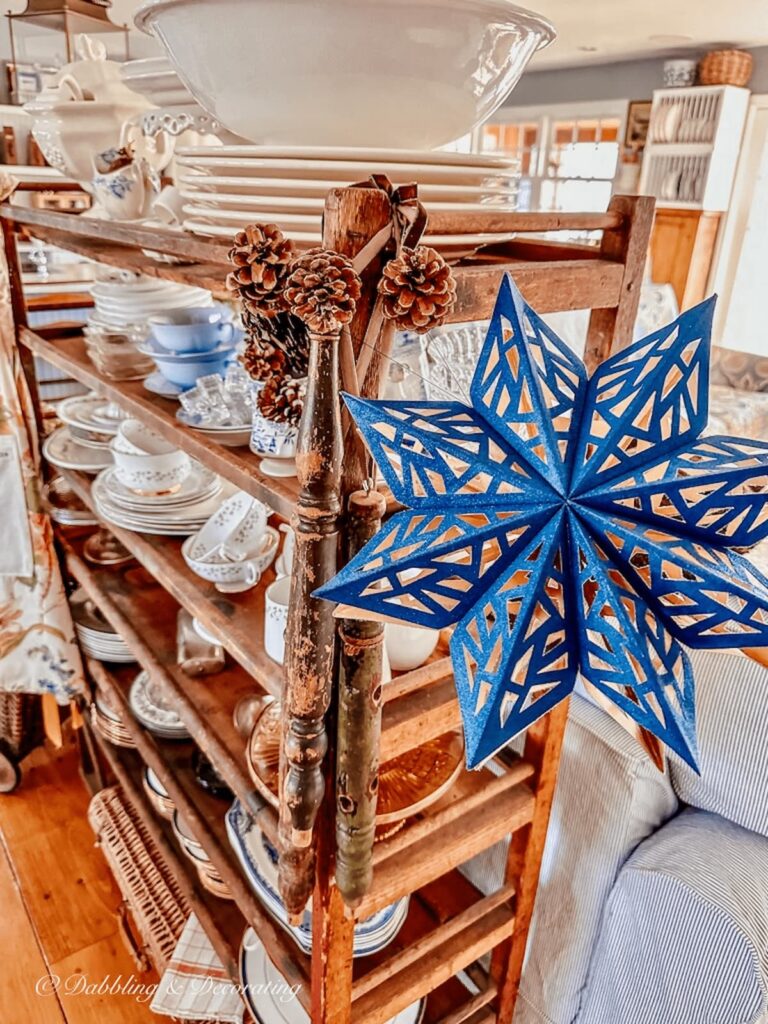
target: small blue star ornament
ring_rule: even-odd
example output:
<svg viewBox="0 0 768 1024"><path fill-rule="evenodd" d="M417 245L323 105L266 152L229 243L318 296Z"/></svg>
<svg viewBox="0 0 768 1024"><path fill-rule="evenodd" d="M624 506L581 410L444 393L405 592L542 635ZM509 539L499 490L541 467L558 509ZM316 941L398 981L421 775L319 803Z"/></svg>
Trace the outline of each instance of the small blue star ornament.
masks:
<svg viewBox="0 0 768 1024"><path fill-rule="evenodd" d="M682 647L768 646L768 580L734 549L752 546L768 534L768 444L731 437L700 437L707 421L709 348L714 299L705 301L660 330L607 358L589 379L581 361L523 300L510 276L505 275L471 387L469 406L459 402L369 401L345 395L346 403L396 499L406 506L316 595L354 607L370 616L438 629L457 623L450 646L470 768L478 766L572 692L579 671L601 695L697 769L693 670Z"/></svg>

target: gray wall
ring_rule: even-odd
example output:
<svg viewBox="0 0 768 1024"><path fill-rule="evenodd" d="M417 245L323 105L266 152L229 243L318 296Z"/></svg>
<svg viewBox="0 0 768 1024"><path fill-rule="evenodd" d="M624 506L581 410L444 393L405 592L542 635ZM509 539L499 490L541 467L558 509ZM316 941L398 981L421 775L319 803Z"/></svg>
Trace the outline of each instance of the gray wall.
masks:
<svg viewBox="0 0 768 1024"><path fill-rule="evenodd" d="M602 64L592 64L579 67L527 72L506 101L505 106L522 106L578 102L606 99L650 99L654 88L662 88L662 68L664 57ZM754 67L749 87L753 93L768 93L768 46L753 49Z"/></svg>

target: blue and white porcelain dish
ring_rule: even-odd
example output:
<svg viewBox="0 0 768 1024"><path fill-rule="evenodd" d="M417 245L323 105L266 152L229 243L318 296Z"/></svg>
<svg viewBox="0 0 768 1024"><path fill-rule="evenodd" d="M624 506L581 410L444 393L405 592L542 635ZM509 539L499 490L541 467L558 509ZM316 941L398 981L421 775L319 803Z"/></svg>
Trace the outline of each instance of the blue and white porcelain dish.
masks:
<svg viewBox="0 0 768 1024"><path fill-rule="evenodd" d="M311 952L311 909L306 909L301 925L297 927L288 925L287 913L277 890L277 853L256 822L236 799L227 813L225 821L229 840L255 893L259 896L267 909L292 935L304 952ZM355 957L370 955L383 949L395 938L407 915L410 897L405 897L375 913L355 926L353 953Z"/></svg>

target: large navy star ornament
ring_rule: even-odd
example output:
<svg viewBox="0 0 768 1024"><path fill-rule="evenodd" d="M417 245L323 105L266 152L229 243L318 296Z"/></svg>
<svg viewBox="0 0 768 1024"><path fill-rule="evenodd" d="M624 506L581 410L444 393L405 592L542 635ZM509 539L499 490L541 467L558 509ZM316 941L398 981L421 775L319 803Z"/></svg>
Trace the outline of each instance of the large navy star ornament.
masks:
<svg viewBox="0 0 768 1024"><path fill-rule="evenodd" d="M476 767L573 691L578 672L629 717L697 768L693 672L681 643L696 647L768 646L768 580L731 548L749 547L768 534L768 444L728 437L699 437L707 422L709 347L714 298L684 313L676 321L606 359L589 379L581 362L524 301L510 277L505 275L471 387L471 407L459 402L371 401L345 396L346 402L396 499L405 505L318 595L381 616L438 629L458 622L451 639L451 653L464 726L468 767Z"/></svg>

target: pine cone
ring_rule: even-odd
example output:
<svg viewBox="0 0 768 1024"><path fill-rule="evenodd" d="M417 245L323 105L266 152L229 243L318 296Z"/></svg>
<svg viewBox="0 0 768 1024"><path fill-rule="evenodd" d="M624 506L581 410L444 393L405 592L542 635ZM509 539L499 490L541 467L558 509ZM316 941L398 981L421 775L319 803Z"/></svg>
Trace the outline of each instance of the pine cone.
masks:
<svg viewBox="0 0 768 1024"><path fill-rule="evenodd" d="M285 237L275 224L251 224L235 235L233 248L229 252L229 258L235 269L228 276L226 282L228 289L239 294L245 309L258 314L270 316L285 308L282 292L294 256L293 243Z"/></svg>
<svg viewBox="0 0 768 1024"><path fill-rule="evenodd" d="M284 352L269 342L257 337L249 337L244 350L240 357L240 361L246 371L254 380L265 381L275 376L285 377L287 359Z"/></svg>
<svg viewBox="0 0 768 1024"><path fill-rule="evenodd" d="M309 250L295 261L284 291L285 299L293 313L305 323L310 331L321 334L335 334L352 319L361 290L360 278L347 258L333 251L318 248Z"/></svg>
<svg viewBox="0 0 768 1024"><path fill-rule="evenodd" d="M270 420L287 423L293 426L298 426L303 410L306 387L306 379L272 377L265 383L258 396L258 405L261 415Z"/></svg>
<svg viewBox="0 0 768 1024"><path fill-rule="evenodd" d="M383 274L378 286L378 291L383 300L383 310L385 317L395 322L398 328L423 333L443 323L455 304L456 296L456 285L449 266L436 250L427 246L418 246L413 249L403 248L399 257L390 260L383 268Z"/></svg>
<svg viewBox="0 0 768 1024"><path fill-rule="evenodd" d="M308 332L306 327L301 320L287 312L281 312L269 317L243 310L243 323L249 340L264 346L277 349L284 355L283 368L283 375L293 377L303 377L307 375L309 354Z"/></svg>

